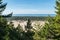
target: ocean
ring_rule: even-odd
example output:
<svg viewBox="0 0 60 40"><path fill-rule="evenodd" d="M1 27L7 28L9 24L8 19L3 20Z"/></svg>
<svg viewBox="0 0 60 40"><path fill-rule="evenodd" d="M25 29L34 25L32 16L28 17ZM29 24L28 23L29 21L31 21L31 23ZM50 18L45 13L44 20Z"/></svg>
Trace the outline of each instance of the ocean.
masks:
<svg viewBox="0 0 60 40"><path fill-rule="evenodd" d="M57 14L13 14L13 16L55 16Z"/></svg>

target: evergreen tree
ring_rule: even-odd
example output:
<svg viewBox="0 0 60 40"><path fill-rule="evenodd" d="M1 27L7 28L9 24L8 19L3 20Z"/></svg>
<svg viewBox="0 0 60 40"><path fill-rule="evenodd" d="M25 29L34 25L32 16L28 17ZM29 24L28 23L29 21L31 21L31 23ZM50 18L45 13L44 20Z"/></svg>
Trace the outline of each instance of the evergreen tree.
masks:
<svg viewBox="0 0 60 40"><path fill-rule="evenodd" d="M10 30L13 30L13 28L12 24L7 24L7 18L6 20L3 16L2 18L2 14L6 7L7 3L3 3L2 0L0 0L0 40L8 40L12 39L13 35L10 39L10 37L13 32ZM9 37L9 35L10 35L10 36Z"/></svg>
<svg viewBox="0 0 60 40"><path fill-rule="evenodd" d="M24 35L23 34L24 31L23 30L21 26L20 25L19 23L16 29L16 30L18 34L18 40L23 40Z"/></svg>
<svg viewBox="0 0 60 40"><path fill-rule="evenodd" d="M44 38L45 40L50 39L56 40L54 39L59 40L60 40L60 0L56 0L56 7L55 8L57 9L56 14L56 16L52 18L50 16L48 22L50 23L46 23L44 27L42 28L38 34L39 34L42 39Z"/></svg>
<svg viewBox="0 0 60 40"><path fill-rule="evenodd" d="M7 4L8 3L3 3L2 0L0 0L0 16L5 9Z"/></svg>
<svg viewBox="0 0 60 40"><path fill-rule="evenodd" d="M26 31L28 31L24 33L26 39L24 40L33 40L34 32L35 31L31 30L32 28L31 24L31 20L29 19L28 18L27 26L24 27L26 27Z"/></svg>
<svg viewBox="0 0 60 40"><path fill-rule="evenodd" d="M29 18L27 21L27 26L25 26L26 30L31 30L32 28L31 24L31 20Z"/></svg>
<svg viewBox="0 0 60 40"><path fill-rule="evenodd" d="M26 32L22 31L22 29L21 29L19 24L17 28L12 27L14 26L11 21L10 24L7 24L7 18L6 20L3 16L2 18L2 13L5 9L7 4L2 2L2 0L0 0L0 40L33 40L33 38L34 32L30 30L31 28L30 20L28 20L27 24L26 28L27 26L27 29L30 29ZM8 16L9 16L9 15L8 14ZM10 16L11 16L11 15L10 14Z"/></svg>
<svg viewBox="0 0 60 40"><path fill-rule="evenodd" d="M8 39L7 36L8 35L7 31L7 27L5 26L7 26L7 22L6 19L2 18L1 13L2 15L2 13L5 9L7 4L2 2L2 0L0 0L0 40L3 40Z"/></svg>

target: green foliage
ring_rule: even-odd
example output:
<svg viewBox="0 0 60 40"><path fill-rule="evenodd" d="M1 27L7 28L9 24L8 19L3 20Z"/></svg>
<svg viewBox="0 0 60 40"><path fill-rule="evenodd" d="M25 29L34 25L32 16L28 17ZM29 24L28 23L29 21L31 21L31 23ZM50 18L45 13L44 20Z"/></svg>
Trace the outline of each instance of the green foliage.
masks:
<svg viewBox="0 0 60 40"><path fill-rule="evenodd" d="M31 22L30 18L29 20L28 18L27 26L25 26L26 30L32 29Z"/></svg>
<svg viewBox="0 0 60 40"><path fill-rule="evenodd" d="M4 40L9 39L7 37L8 33L7 24L7 20L1 17L2 12L5 10L6 6L6 4L2 4L2 0L0 0L0 40Z"/></svg>
<svg viewBox="0 0 60 40"><path fill-rule="evenodd" d="M48 17L48 23L46 23L44 27L40 30L41 31L37 33L41 36L39 37L42 38L41 40L44 38L46 39L44 40L50 40L48 39L56 40L60 40L60 0L57 0L56 3L56 8L57 12L56 10L56 16L54 18Z"/></svg>
<svg viewBox="0 0 60 40"><path fill-rule="evenodd" d="M27 26L25 26L27 32L25 32L25 34L26 40L33 40L34 31L32 30L31 21L32 20L28 19Z"/></svg>
<svg viewBox="0 0 60 40"><path fill-rule="evenodd" d="M7 19L14 20L22 20L26 21L27 19L27 18L34 21L35 20L39 21L40 20L44 20L42 21L46 20L47 17L40 16L42 17L39 16L35 17L36 16L13 16L10 18Z"/></svg>
<svg viewBox="0 0 60 40"><path fill-rule="evenodd" d="M14 26L11 21L10 24L7 24L7 20L4 18L3 18L1 14L2 14L2 13L5 9L7 4L5 4L7 3L3 4L2 0L0 0L0 40L33 40L33 38L34 32L29 29L31 29L31 25L30 20L28 20L27 25L28 32L27 30L27 32L23 31L20 25L19 24L17 28L12 27ZM9 16L10 16L10 15L9 14Z"/></svg>

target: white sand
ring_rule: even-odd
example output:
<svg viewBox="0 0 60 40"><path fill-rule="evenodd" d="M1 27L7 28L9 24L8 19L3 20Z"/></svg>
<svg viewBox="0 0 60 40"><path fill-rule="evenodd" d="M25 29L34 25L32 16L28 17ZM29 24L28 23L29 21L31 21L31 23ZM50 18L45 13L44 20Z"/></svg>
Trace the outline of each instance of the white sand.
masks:
<svg viewBox="0 0 60 40"><path fill-rule="evenodd" d="M31 21L31 26L33 26L33 28L37 30L37 29L42 28L42 25L43 27L46 21ZM23 21L19 20L15 21L17 20L12 20L12 21L14 25L14 27L17 27L19 23L20 25L23 29L24 31L25 29L26 24L27 26L27 21L26 21L21 20ZM8 23L9 23L9 22L8 21Z"/></svg>

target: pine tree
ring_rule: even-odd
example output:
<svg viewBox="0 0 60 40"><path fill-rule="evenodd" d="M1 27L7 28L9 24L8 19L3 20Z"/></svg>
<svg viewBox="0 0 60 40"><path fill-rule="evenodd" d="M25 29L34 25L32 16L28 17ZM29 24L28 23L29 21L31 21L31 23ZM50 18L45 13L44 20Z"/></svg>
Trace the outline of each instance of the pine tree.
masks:
<svg viewBox="0 0 60 40"><path fill-rule="evenodd" d="M0 0L0 40L10 40L10 35L9 37L10 33L10 29L11 30L13 29L9 27L12 25L9 24L8 26L7 22L7 18L6 20L3 16L2 18L2 14L6 7L7 3L3 3L2 0ZM13 36L12 35L12 37L13 37Z"/></svg>
<svg viewBox="0 0 60 40"><path fill-rule="evenodd" d="M56 0L56 7L54 8L58 9L56 11L56 16L52 18L50 16L48 22L50 23L46 23L44 27L42 28L38 34L39 34L42 39L45 38L45 40L50 39L56 40L54 39L59 40L60 40L60 0Z"/></svg>
<svg viewBox="0 0 60 40"><path fill-rule="evenodd" d="M56 37L54 37L60 40L60 0L56 0L56 8L55 6L56 10L56 15L54 19L55 19L55 23L54 23L56 30L55 29L56 35L55 33Z"/></svg>
<svg viewBox="0 0 60 40"><path fill-rule="evenodd" d="M18 32L18 40L23 40L24 35L23 34L24 31L23 30L21 26L20 25L19 23L16 29L17 34Z"/></svg>
<svg viewBox="0 0 60 40"><path fill-rule="evenodd" d="M57 15L56 14L55 21L56 23L60 24L60 0L57 0L56 3L56 8L55 6L56 10L57 11L55 11Z"/></svg>
<svg viewBox="0 0 60 40"><path fill-rule="evenodd" d="M31 30L32 28L31 24L31 20L29 18L27 21L27 26L25 26L26 30Z"/></svg>
<svg viewBox="0 0 60 40"><path fill-rule="evenodd" d="M7 29L6 25L7 27L7 23L6 19L2 18L1 13L2 15L2 13L5 9L7 4L2 2L2 0L0 0L0 40L4 40L9 38L6 38L8 33L7 33L6 29L7 31L6 27Z"/></svg>
<svg viewBox="0 0 60 40"><path fill-rule="evenodd" d="M7 4L8 3L3 3L2 0L0 0L0 16L5 9Z"/></svg>
<svg viewBox="0 0 60 40"><path fill-rule="evenodd" d="M34 31L30 30L32 29L31 22L31 21L32 20L28 19L27 26L24 27L26 27L26 31L28 32L24 32L25 37L26 39L24 40L33 40Z"/></svg>

